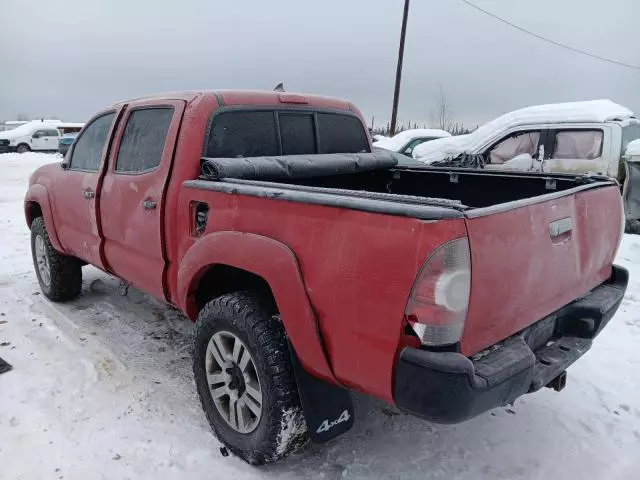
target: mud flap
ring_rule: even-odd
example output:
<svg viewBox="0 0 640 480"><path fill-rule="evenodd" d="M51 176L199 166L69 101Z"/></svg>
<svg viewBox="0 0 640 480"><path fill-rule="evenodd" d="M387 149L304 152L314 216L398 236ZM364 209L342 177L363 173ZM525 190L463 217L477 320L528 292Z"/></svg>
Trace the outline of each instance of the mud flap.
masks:
<svg viewBox="0 0 640 480"><path fill-rule="evenodd" d="M315 443L324 443L346 432L354 425L354 410L349 390L330 384L311 375L302 367L293 347L289 341L289 346L300 398L311 440Z"/></svg>

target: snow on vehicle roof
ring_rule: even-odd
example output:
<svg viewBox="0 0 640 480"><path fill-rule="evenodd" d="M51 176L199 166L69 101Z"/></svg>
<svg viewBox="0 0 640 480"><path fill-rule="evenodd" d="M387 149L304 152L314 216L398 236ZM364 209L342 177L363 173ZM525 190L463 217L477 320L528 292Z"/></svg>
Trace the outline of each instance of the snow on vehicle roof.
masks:
<svg viewBox="0 0 640 480"><path fill-rule="evenodd" d="M610 121L630 119L634 115L632 111L609 100L598 100L561 103L531 106L507 113L483 125L469 135L462 136L466 139L453 144L443 143L437 140L420 145L414 150L414 157L423 161L443 158L439 153L441 148L447 149L446 155L457 155L465 151L472 152L493 138L499 136L513 127L554 123L584 123L588 122L599 123Z"/></svg>
<svg viewBox="0 0 640 480"><path fill-rule="evenodd" d="M30 134L36 129L41 127L45 128L48 127L52 127L57 128L57 125L61 122L58 120L39 120L28 122L8 131L0 132L0 138L11 138Z"/></svg>
<svg viewBox="0 0 640 480"><path fill-rule="evenodd" d="M38 120L30 121L10 130L0 132L0 138L12 138L31 134L34 131L39 128L53 127L57 129L62 128L83 128L85 124L84 123L64 122L57 120L43 119L45 120Z"/></svg>
<svg viewBox="0 0 640 480"><path fill-rule="evenodd" d="M413 157L425 163L429 163L452 156L456 156L465 151L466 147L469 142L470 133L465 135L454 136L445 138L441 138L420 144L413 151Z"/></svg>
<svg viewBox="0 0 640 480"><path fill-rule="evenodd" d="M409 142L415 138L429 137L436 138L451 137L450 133L443 130L435 129L409 129L401 132L390 138L381 138L376 142L376 146L390 150L397 151Z"/></svg>
<svg viewBox="0 0 640 480"><path fill-rule="evenodd" d="M625 152L627 156L640 156L640 139L639 139L631 141L628 145Z"/></svg>

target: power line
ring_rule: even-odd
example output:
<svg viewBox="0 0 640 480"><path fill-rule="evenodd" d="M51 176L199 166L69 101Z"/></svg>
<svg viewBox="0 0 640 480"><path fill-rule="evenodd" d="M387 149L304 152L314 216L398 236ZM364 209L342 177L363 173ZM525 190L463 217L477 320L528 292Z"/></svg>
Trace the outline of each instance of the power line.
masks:
<svg viewBox="0 0 640 480"><path fill-rule="evenodd" d="M501 22L529 35L554 45L574 52L613 64L637 70L640 70L640 66L626 63L597 55L568 45L566 45L543 36L519 26L490 12L467 0L459 0L467 5Z"/></svg>

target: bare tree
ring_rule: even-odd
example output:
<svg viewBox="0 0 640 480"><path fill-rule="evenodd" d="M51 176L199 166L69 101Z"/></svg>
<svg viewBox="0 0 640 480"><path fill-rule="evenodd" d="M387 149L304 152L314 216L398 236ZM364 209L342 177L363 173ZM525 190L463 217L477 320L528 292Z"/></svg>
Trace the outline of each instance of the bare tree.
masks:
<svg viewBox="0 0 640 480"><path fill-rule="evenodd" d="M28 121L29 119L28 115L21 113L22 114L18 114L16 120L21 121Z"/></svg>
<svg viewBox="0 0 640 480"><path fill-rule="evenodd" d="M433 126L443 130L450 131L454 124L452 110L442 87L442 85L438 84L438 94L435 105L431 112L431 121Z"/></svg>

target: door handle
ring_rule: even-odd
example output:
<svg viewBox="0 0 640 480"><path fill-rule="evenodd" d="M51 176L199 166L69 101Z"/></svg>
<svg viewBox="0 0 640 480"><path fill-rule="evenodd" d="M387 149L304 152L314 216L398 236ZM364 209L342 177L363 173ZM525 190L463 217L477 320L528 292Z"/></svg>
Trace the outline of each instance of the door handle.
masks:
<svg viewBox="0 0 640 480"><path fill-rule="evenodd" d="M149 209L147 210L155 209L157 205L156 201L149 199L147 199L143 201L142 205L144 209Z"/></svg>
<svg viewBox="0 0 640 480"><path fill-rule="evenodd" d="M549 223L549 234L553 243L559 243L563 240L567 239L571 236L573 227L573 222L572 217L564 217L566 218L559 219Z"/></svg>
<svg viewBox="0 0 640 480"><path fill-rule="evenodd" d="M95 193L91 190L88 189L83 191L83 195L86 199L90 199L95 197Z"/></svg>

